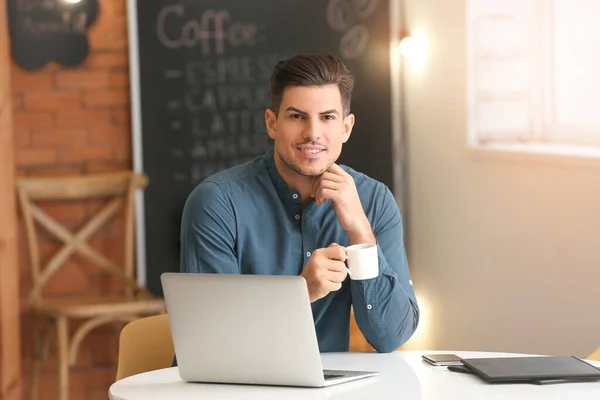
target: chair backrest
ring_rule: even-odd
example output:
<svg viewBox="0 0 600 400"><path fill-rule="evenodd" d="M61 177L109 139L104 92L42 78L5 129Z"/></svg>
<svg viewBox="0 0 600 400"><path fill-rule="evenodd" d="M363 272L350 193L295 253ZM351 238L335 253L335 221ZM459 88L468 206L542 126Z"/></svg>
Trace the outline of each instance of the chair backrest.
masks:
<svg viewBox="0 0 600 400"><path fill-rule="evenodd" d="M159 369L171 367L174 359L174 349L169 322L167 313L159 315L142 318L128 323L122 330L120 335L118 361L116 380L122 379L132 375Z"/></svg>
<svg viewBox="0 0 600 400"><path fill-rule="evenodd" d="M136 190L146 188L148 181L147 176L129 171L122 172L68 177L21 178L17 180L16 185L27 237L28 249L33 285L30 295L30 301L35 304L42 302L43 288L50 278L71 255L76 252L89 260L94 264L122 280L128 296L132 296L135 290L142 290L134 279L134 232L135 198ZM97 199L107 200L107 204L78 231L75 235L36 205L45 201L82 201ZM112 218L123 206L125 211L124 232L125 247L123 265L119 265L87 244L87 240ZM37 222L53 235L64 243L63 248L53 256L43 268L41 264L35 222Z"/></svg>
<svg viewBox="0 0 600 400"><path fill-rule="evenodd" d="M586 358L586 359L596 361L600 361L600 348L599 346L596 350L587 357Z"/></svg>

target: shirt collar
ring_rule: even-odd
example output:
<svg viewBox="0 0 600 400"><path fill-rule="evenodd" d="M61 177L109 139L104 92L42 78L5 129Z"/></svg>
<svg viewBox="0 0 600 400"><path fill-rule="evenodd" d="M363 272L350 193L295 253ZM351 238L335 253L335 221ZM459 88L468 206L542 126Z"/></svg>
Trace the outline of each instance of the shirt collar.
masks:
<svg viewBox="0 0 600 400"><path fill-rule="evenodd" d="M301 199L299 195L291 190L288 185L282 177L277 169L274 159L274 148L272 148L263 156L263 161L272 182L279 196L284 203L285 204L291 206L295 209L301 203ZM293 197L295 193L297 196Z"/></svg>
<svg viewBox="0 0 600 400"><path fill-rule="evenodd" d="M278 192L282 192L285 191L290 192L289 187L285 181L279 173L275 164L274 157L274 148L271 148L265 155L263 159L267 170L272 181Z"/></svg>

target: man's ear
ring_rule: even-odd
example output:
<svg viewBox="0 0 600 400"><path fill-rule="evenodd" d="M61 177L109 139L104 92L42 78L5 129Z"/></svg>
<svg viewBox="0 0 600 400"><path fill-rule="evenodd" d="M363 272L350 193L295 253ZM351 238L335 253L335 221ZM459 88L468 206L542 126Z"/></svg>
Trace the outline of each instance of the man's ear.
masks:
<svg viewBox="0 0 600 400"><path fill-rule="evenodd" d="M343 138L342 143L346 143L350 137L355 121L355 116L352 114L348 114L344 119L344 127Z"/></svg>
<svg viewBox="0 0 600 400"><path fill-rule="evenodd" d="M276 136L276 129L277 117L275 113L270 109L267 109L265 113L265 122L269 137L274 140Z"/></svg>

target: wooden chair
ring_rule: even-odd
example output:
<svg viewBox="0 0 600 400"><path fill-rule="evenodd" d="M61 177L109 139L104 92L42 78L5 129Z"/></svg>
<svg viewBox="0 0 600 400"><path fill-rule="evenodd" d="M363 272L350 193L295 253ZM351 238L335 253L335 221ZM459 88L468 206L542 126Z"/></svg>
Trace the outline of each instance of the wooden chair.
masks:
<svg viewBox="0 0 600 400"><path fill-rule="evenodd" d="M586 359L594 361L600 361L600 347L599 347L587 357L586 358Z"/></svg>
<svg viewBox="0 0 600 400"><path fill-rule="evenodd" d="M354 317L354 313L351 308L350 325L350 341L349 352L375 352L374 348L369 344L364 336L360 330Z"/></svg>
<svg viewBox="0 0 600 400"><path fill-rule="evenodd" d="M355 319L353 310L351 308L350 327L350 341L349 352L375 352L375 350L368 342L360 330L357 323ZM404 345L402 345L396 350L402 350Z"/></svg>
<svg viewBox="0 0 600 400"><path fill-rule="evenodd" d="M118 364L117 368L116 381L136 374L159 369L171 367L174 359L174 347L167 313L163 314L139 319L128 323L120 333Z"/></svg>
<svg viewBox="0 0 600 400"><path fill-rule="evenodd" d="M164 300L153 296L134 279L134 206L136 190L145 188L148 181L146 175L127 172L70 177L40 178L25 178L17 180L17 189L27 240L32 279L32 289L29 295L30 307L34 317L35 358L33 367L31 397L36 399L40 364L48 350L49 334L55 332L57 341L59 392L59 400L67 400L69 392L69 370L75 363L80 344L87 334L101 325L119 322L128 322L141 317L166 312ZM50 299L42 291L50 278L75 252L84 257L122 282L123 293L99 298L66 298ZM108 201L75 235L42 210L37 204L46 201L70 201L74 203L97 199ZM120 265L90 246L86 241L121 210L120 209L124 209L124 263ZM65 244L45 265L41 265L35 221ZM69 322L78 319L81 323L70 338Z"/></svg>

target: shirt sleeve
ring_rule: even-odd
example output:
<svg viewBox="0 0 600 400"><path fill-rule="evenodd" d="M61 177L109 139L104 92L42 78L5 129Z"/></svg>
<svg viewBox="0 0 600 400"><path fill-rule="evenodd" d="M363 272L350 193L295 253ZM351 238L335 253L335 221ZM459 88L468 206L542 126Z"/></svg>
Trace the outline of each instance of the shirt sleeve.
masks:
<svg viewBox="0 0 600 400"><path fill-rule="evenodd" d="M357 324L366 339L377 352L390 352L395 350L407 341L415 331L419 321L419 310L410 275L403 238L402 220L395 200L392 194L386 186L381 183L377 189L375 205L371 225L377 241L378 249L379 275L372 279L351 281L352 303Z"/></svg>
<svg viewBox="0 0 600 400"><path fill-rule="evenodd" d="M206 181L198 185L190 195L185 204L182 217L181 230L181 246L180 271L190 273L240 273L235 249L236 235L236 228L235 217L231 203L217 183Z"/></svg>

